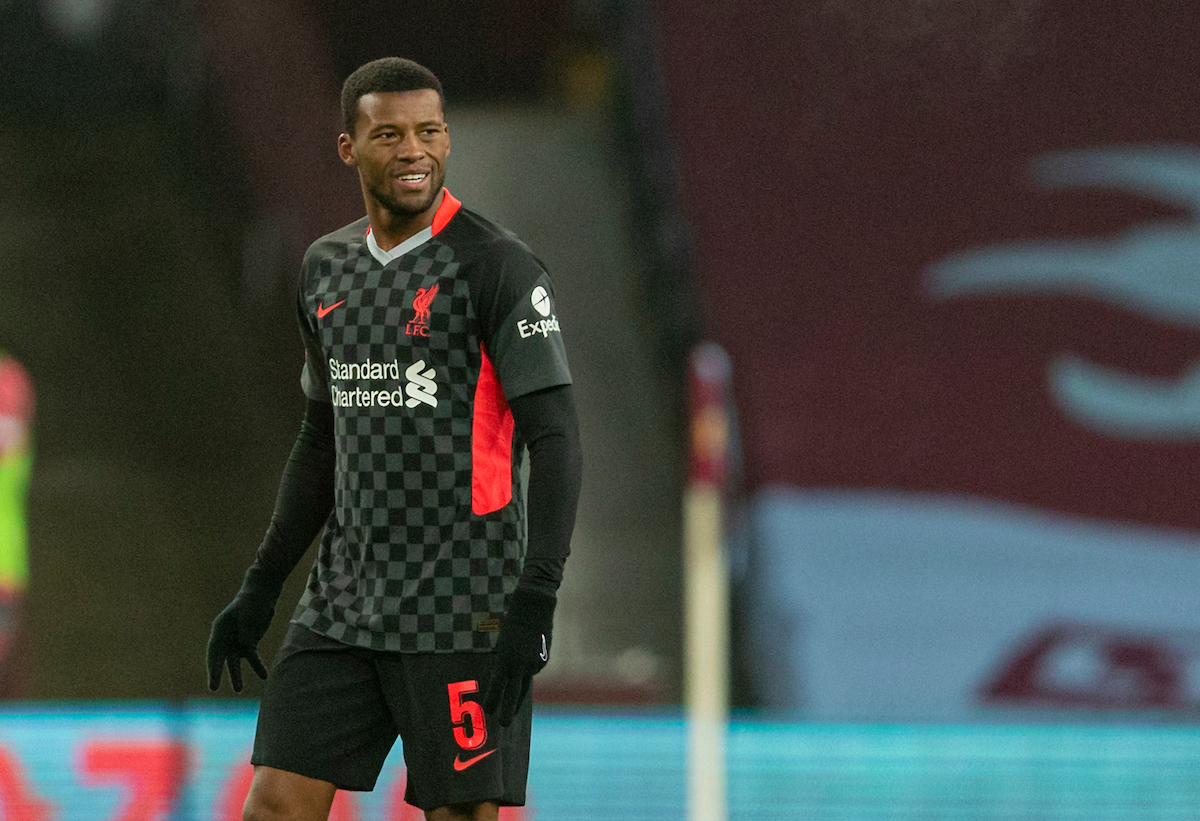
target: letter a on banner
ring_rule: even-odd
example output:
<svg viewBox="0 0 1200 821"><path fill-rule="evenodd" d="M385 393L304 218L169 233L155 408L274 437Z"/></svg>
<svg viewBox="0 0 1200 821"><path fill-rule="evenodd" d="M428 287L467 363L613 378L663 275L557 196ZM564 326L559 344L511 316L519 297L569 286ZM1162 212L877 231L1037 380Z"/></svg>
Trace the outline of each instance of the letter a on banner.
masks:
<svg viewBox="0 0 1200 821"><path fill-rule="evenodd" d="M83 779L85 783L95 785L118 783L128 788L127 797L113 821L156 821L165 815L178 795L186 772L187 749L181 744L168 740L93 741L84 748L82 758Z"/></svg>
<svg viewBox="0 0 1200 821"><path fill-rule="evenodd" d="M25 779L19 763L8 751L0 747L0 817L8 821L54 821L49 805L36 796Z"/></svg>

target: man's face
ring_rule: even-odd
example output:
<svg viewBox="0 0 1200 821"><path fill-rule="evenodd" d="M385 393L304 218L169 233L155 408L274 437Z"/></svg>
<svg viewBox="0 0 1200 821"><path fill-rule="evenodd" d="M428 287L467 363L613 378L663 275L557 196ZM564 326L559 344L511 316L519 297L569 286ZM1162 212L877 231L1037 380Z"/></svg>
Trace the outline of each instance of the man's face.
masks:
<svg viewBox="0 0 1200 821"><path fill-rule="evenodd" d="M439 95L432 88L414 91L367 94L360 98L358 106L359 113L354 136L343 134L339 137L339 154L345 164L357 167L366 194L398 217L417 216L431 210L444 183L446 158L450 152L450 142Z"/></svg>

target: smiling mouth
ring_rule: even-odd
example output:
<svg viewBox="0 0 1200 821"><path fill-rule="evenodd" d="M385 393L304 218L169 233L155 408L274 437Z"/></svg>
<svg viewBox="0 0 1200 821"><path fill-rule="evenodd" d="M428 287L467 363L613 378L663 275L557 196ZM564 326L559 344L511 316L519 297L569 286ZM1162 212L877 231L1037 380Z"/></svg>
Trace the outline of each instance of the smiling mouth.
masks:
<svg viewBox="0 0 1200 821"><path fill-rule="evenodd" d="M408 174L397 175L396 179L403 183L410 184L420 184L428 177L428 173L406 173Z"/></svg>

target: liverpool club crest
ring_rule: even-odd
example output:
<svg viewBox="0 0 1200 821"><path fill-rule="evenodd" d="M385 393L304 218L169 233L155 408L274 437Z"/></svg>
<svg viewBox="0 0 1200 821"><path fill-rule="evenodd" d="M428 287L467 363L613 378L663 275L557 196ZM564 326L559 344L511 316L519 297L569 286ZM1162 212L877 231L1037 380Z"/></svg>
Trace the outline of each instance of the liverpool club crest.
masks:
<svg viewBox="0 0 1200 821"><path fill-rule="evenodd" d="M430 313L430 306L438 291L438 286L436 282L431 288L419 288L413 301L414 317L407 323L405 331L406 335L428 337L428 324Z"/></svg>

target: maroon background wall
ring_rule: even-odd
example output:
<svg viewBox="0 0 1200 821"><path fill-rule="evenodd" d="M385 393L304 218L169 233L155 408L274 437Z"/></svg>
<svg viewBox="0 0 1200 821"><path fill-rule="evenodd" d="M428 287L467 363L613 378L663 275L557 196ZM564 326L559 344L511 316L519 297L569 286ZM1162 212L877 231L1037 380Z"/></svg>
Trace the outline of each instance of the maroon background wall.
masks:
<svg viewBox="0 0 1200 821"><path fill-rule="evenodd" d="M954 252L1018 239L1096 237L1148 220L1183 220L1182 209L1115 190L1040 191L1031 178L1031 161L1048 151L1119 144L1200 143L1200 7L1186 2L1118 3L1018 0L995 2L719 2L658 1L655 6L673 135L710 331L732 353L749 482L940 491L984 495L1079 514L1200 529L1200 509L1188 479L1200 473L1200 446L1105 437L1066 418L1047 391L1047 365L1064 352L1146 376L1175 377L1200 357L1200 333L1085 297L1031 295L935 301L922 291L923 271Z"/></svg>

